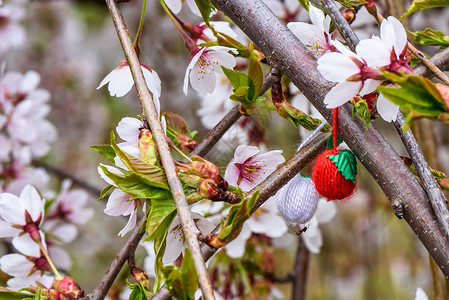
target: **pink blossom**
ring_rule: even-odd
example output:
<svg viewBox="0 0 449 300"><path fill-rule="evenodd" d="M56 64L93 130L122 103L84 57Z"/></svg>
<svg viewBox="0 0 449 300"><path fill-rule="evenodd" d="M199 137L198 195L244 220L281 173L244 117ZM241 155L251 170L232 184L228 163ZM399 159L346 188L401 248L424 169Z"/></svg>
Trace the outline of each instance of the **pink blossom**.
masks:
<svg viewBox="0 0 449 300"><path fill-rule="evenodd" d="M329 31L331 20L329 16L324 16L324 13L319 9L312 5L309 5L309 15L311 20L313 24L309 24L302 22L291 22L286 25L300 40L312 53L312 54L318 58L328 52L333 50L335 48L331 43L332 38Z"/></svg>
<svg viewBox="0 0 449 300"><path fill-rule="evenodd" d="M185 73L183 91L187 95L189 80L190 78L190 83L195 90L201 94L211 93L215 90L216 82L216 77L215 73L222 74L223 72L220 66L223 66L227 68L233 68L236 63L234 56L228 53L230 48L219 46L215 46L211 47L205 47L199 48L197 52L193 52L188 66Z"/></svg>
<svg viewBox="0 0 449 300"><path fill-rule="evenodd" d="M229 163L225 172L224 179L231 185L237 186L245 192L250 190L270 175L275 170L277 166L285 161L285 158L281 155L282 151L278 150L268 152L263 154L259 154L259 148L252 146L246 146L240 145L235 151L233 160Z"/></svg>
<svg viewBox="0 0 449 300"><path fill-rule="evenodd" d="M72 184L71 180L66 179L62 182L61 186L61 190L58 196L52 206L47 218L55 218L61 221L78 224L84 224L92 217L93 213L93 208L84 208L88 200L88 195L86 191L82 189L75 189L69 190Z"/></svg>
<svg viewBox="0 0 449 300"><path fill-rule="evenodd" d="M3 220L0 220L0 237L13 237L13 245L15 240L20 240L19 234L23 233L27 233L35 240L40 239L40 232L39 227L42 221L44 214L44 207L45 201L43 201L34 187L27 185L22 191L19 197L9 193L4 193L0 194L0 215Z"/></svg>
<svg viewBox="0 0 449 300"><path fill-rule="evenodd" d="M13 4L8 4L0 7L0 24L1 22L0 31L0 54L4 54L9 49L21 46L25 41L26 36L25 31L19 24L19 23L25 14L23 8Z"/></svg>

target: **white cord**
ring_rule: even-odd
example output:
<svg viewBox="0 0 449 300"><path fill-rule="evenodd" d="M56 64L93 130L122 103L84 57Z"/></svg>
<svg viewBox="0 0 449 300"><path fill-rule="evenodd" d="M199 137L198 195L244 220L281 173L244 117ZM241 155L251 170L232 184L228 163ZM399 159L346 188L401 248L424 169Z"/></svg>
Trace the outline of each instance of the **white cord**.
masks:
<svg viewBox="0 0 449 300"><path fill-rule="evenodd" d="M313 138L317 137L316 136L325 125L329 123L325 120L323 120L321 124L305 139L302 141L297 150L298 153L304 146L306 146Z"/></svg>

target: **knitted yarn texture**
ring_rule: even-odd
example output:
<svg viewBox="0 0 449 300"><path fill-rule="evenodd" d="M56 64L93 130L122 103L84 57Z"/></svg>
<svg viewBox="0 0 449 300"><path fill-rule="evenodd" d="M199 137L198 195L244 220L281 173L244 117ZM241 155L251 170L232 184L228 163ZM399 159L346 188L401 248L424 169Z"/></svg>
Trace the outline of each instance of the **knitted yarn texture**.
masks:
<svg viewBox="0 0 449 300"><path fill-rule="evenodd" d="M286 186L282 188L279 194L277 205L279 211L288 224L303 224L309 221L314 214L317 208L319 196L312 179L298 175L291 179Z"/></svg>
<svg viewBox="0 0 449 300"><path fill-rule="evenodd" d="M356 180L347 179L329 156L338 155L344 151L351 152L346 150L341 151L339 150L325 150L317 159L315 167L313 171L312 176L317 191L321 195L329 200L341 200L351 196L355 189L356 185Z"/></svg>

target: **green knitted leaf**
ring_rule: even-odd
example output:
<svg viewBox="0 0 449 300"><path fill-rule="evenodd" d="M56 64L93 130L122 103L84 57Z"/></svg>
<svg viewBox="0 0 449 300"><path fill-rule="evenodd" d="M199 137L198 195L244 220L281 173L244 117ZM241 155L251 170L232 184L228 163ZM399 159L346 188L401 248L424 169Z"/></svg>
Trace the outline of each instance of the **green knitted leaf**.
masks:
<svg viewBox="0 0 449 300"><path fill-rule="evenodd" d="M339 153L334 155L329 155L327 156L335 165L345 178L345 179L349 179L355 183L356 182L357 172L357 163L355 155L350 151L348 150L343 150Z"/></svg>

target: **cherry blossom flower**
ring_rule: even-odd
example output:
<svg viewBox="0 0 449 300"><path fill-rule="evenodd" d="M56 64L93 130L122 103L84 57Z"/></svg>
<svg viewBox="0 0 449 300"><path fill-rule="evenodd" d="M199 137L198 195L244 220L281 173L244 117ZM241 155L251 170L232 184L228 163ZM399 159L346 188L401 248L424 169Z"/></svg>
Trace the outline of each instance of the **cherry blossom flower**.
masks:
<svg viewBox="0 0 449 300"><path fill-rule="evenodd" d="M29 163L32 157L39 157L47 154L50 149L49 144L56 139L56 128L45 118L48 114L50 109L48 102L50 98L50 94L45 90L37 88L40 82L40 78L39 74L33 71L29 71L24 74L16 72L8 72L0 79L0 110L2 113L0 117L0 130L4 130L10 138L12 147L10 149L15 159L21 159L24 164Z"/></svg>
<svg viewBox="0 0 449 300"><path fill-rule="evenodd" d="M376 54L376 51L372 51L373 48L365 48L373 44L359 43L356 48L357 53L361 52L365 54L363 58L345 47L339 42L334 40L332 43L340 52L334 52L326 53L318 59L318 69L325 79L332 82L338 82L338 84L331 89L325 97L324 102L327 108L334 108L343 105L357 95L365 95L373 92L381 81L379 80L381 75L380 71L370 67L376 67L383 66L385 61L383 57ZM371 40L382 48L382 43L379 38L378 40Z"/></svg>
<svg viewBox="0 0 449 300"><path fill-rule="evenodd" d="M1 21L0 30L0 54L4 54L9 49L21 46L25 41L26 36L25 31L22 27L18 24L25 15L23 8L12 4L0 6L0 23Z"/></svg>
<svg viewBox="0 0 449 300"><path fill-rule="evenodd" d="M134 82L129 65L125 60L119 60L122 64L117 67L107 75L100 83L97 89L99 89L108 83L108 89L111 95L111 96L122 97L128 93L131 89L134 84ZM157 73L149 67L141 63L141 67L145 80L150 91L157 100L154 99L155 104L158 112L160 110L158 104L161 93L161 81Z"/></svg>
<svg viewBox="0 0 449 300"><path fill-rule="evenodd" d="M246 242L253 233L266 235L270 238L278 238L287 233L288 227L284 220L279 214L276 204L275 197L272 197L254 212L248 220L244 223L241 231L238 237L225 246L226 252L227 255L233 258L237 258L242 257L245 251Z"/></svg>
<svg viewBox="0 0 449 300"><path fill-rule="evenodd" d="M211 93L215 90L216 82L216 77L215 73L222 74L223 72L220 66L223 66L227 68L233 68L236 63L234 56L227 52L233 49L227 47L217 46L211 47L202 47L192 52L192 56L186 71L184 81L183 92L187 95L189 80L190 78L190 83L197 92L201 94Z"/></svg>
<svg viewBox="0 0 449 300"><path fill-rule="evenodd" d="M231 185L237 186L245 192L249 191L271 174L275 170L277 166L285 161L285 158L281 155L282 151L278 150L268 152L263 154L259 154L259 149L254 146L248 146L240 145L235 151L233 160L228 165L225 172L224 179Z"/></svg>
<svg viewBox="0 0 449 300"><path fill-rule="evenodd" d="M55 218L65 222L77 224L85 224L92 216L94 212L92 208L86 208L85 206L88 200L88 195L86 191L82 189L75 189L69 190L72 184L71 180L66 179L62 182L61 186L61 190L52 207L47 217L47 219Z"/></svg>
<svg viewBox="0 0 449 300"><path fill-rule="evenodd" d="M300 40L312 53L312 54L318 58L328 52L333 50L335 48L331 43L332 38L329 31L331 20L329 16L325 16L323 12L319 9L312 5L309 5L309 15L311 20L313 24L309 24L302 22L291 22L286 25Z"/></svg>
<svg viewBox="0 0 449 300"><path fill-rule="evenodd" d="M0 220L0 237L13 237L13 244L17 243L21 243L22 239L25 235L18 236L23 233L29 234L35 241L41 239L41 233L39 227L44 216L44 207L45 201L43 201L34 187L27 185L22 191L19 198L18 196L8 193L4 193L0 194L0 215L3 220Z"/></svg>
<svg viewBox="0 0 449 300"><path fill-rule="evenodd" d="M163 256L162 261L164 264L168 264L172 263L184 252L186 245L185 239L182 231L182 227L178 216L176 216L168 230L166 248L165 252ZM192 219L193 219L197 227L197 234L201 233L202 235L206 235L210 233L215 227L214 225L200 214L199 213L191 212Z"/></svg>
<svg viewBox="0 0 449 300"><path fill-rule="evenodd" d="M14 277L8 280L7 284L9 288L16 290L32 285L36 286L38 282L48 288L52 285L54 277L47 275L46 273L51 270L49 263L41 251L39 247L32 247L36 244L29 235L24 235L26 240L16 248L25 255L17 254L7 254L0 258L0 268L6 273ZM45 250L45 241L43 244Z"/></svg>
<svg viewBox="0 0 449 300"><path fill-rule="evenodd" d="M137 200L132 200L133 197L116 188L110 195L105 209L104 210L105 213L112 216L130 216L127 223L123 229L119 232L118 236L124 236L128 232L133 229L136 225L137 217ZM98 171L102 179L104 179L107 183L117 187L115 183L108 177L106 175L100 167L98 167ZM111 166L100 164L106 168L111 172L117 174L123 174L119 169Z"/></svg>

